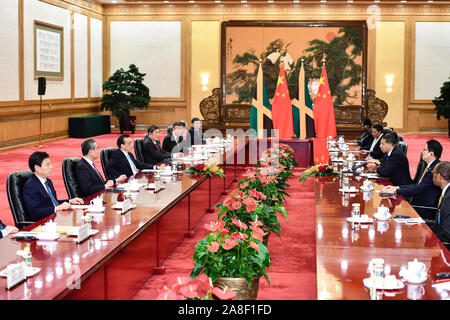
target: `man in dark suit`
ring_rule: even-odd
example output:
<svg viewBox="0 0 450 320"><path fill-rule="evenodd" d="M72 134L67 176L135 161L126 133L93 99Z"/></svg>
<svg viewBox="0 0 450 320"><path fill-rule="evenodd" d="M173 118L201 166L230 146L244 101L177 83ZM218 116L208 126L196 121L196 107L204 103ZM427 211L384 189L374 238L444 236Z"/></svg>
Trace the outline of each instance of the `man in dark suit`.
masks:
<svg viewBox="0 0 450 320"><path fill-rule="evenodd" d="M167 152L162 149L160 142L160 129L155 125L151 125L148 129L148 133L143 142L143 150L144 162L148 164L153 165L162 162L166 160L170 160L172 156L170 152Z"/></svg>
<svg viewBox="0 0 450 320"><path fill-rule="evenodd" d="M191 121L191 127L188 132L188 139L186 140L190 141L190 145L197 145L202 144L205 142L203 138L202 129L202 121L198 118L194 117Z"/></svg>
<svg viewBox="0 0 450 320"><path fill-rule="evenodd" d="M9 235L9 234L13 234L18 232L20 230L14 226L6 226L0 219L0 239L5 237Z"/></svg>
<svg viewBox="0 0 450 320"><path fill-rule="evenodd" d="M84 204L83 200L79 198L75 198L68 200L58 200L56 193L51 180L49 178L52 172L52 165L49 156L46 152L35 151L29 158L29 167L33 174L28 179L24 185L23 190L23 198L28 215L29 221L37 221L50 215L58 211L71 209L71 204Z"/></svg>
<svg viewBox="0 0 450 320"><path fill-rule="evenodd" d="M442 190L442 192L438 202L438 211L436 215L435 223L431 228L436 235L441 241L446 242L450 242L450 162L444 161L438 164L433 171L433 181L435 185L439 186Z"/></svg>
<svg viewBox="0 0 450 320"><path fill-rule="evenodd" d="M383 155L383 153L380 147L381 140L383 136L384 129L381 125L377 124L372 127L372 133L373 139L372 144L363 148L361 148L362 152L366 152L370 153L368 159L382 159Z"/></svg>
<svg viewBox="0 0 450 320"><path fill-rule="evenodd" d="M433 183L433 176L432 172L436 165L440 162L439 158L441 157L443 148L439 142L435 140L430 140L426 142L426 146L422 152L422 158L427 164L427 165L417 184L404 185L398 186L385 186L381 192L399 194L411 199L408 201L414 206L419 206L414 208L423 219L430 220L434 220L436 215L436 210L431 208L437 207L438 200L441 193L441 189Z"/></svg>
<svg viewBox="0 0 450 320"><path fill-rule="evenodd" d="M107 164L107 170L110 176L117 180L122 174L129 177L138 173L138 170L149 169L153 169L153 165L143 163L135 159L132 153L133 149L133 141L128 134L123 134L118 138L117 143L118 149L112 152L111 157Z"/></svg>
<svg viewBox="0 0 450 320"><path fill-rule="evenodd" d="M411 180L409 168L409 164L408 160L402 151L396 145L398 140L392 135L388 134L383 136L381 140L380 147L382 151L386 156L384 161L382 163L380 160L372 159L368 160L369 166L378 165L376 171L379 176L389 178L392 184L396 186L401 185L406 185L411 184Z"/></svg>
<svg viewBox="0 0 450 320"><path fill-rule="evenodd" d="M183 124L180 122L175 122L172 127L172 132L167 134L163 141L163 150L172 154L179 154L189 148L185 141L182 140L182 136L184 128ZM180 139L181 136L181 141Z"/></svg>
<svg viewBox="0 0 450 320"><path fill-rule="evenodd" d="M96 167L94 161L98 159L100 155L100 150L95 139L88 139L81 144L83 157L77 164L75 170L75 175L82 193L82 197L86 197L105 189L113 187L116 183L125 181L127 177L123 174L116 179L106 181Z"/></svg>
<svg viewBox="0 0 450 320"><path fill-rule="evenodd" d="M362 127L363 131L363 133L359 141L357 142L360 147L361 150L369 150L371 146L374 139L373 135L372 134L372 123L370 119L366 119L363 123Z"/></svg>

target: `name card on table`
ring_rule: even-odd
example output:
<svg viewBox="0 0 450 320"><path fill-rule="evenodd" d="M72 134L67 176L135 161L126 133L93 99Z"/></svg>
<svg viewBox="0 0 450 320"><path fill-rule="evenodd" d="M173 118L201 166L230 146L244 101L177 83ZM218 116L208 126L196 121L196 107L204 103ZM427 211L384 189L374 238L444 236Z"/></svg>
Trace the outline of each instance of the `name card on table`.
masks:
<svg viewBox="0 0 450 320"><path fill-rule="evenodd" d="M89 224L83 224L82 226L78 227L77 232L77 239L74 240L75 242L80 243L86 239L90 236L90 231Z"/></svg>
<svg viewBox="0 0 450 320"><path fill-rule="evenodd" d="M130 200L125 200L127 201L124 201L122 206L121 213L122 214L124 214L131 210L134 206L132 204Z"/></svg>
<svg viewBox="0 0 450 320"><path fill-rule="evenodd" d="M19 264L14 264L8 265L6 269L7 279L7 287L6 287L8 290L14 287L21 282L26 280L26 268L24 263L17 263Z"/></svg>

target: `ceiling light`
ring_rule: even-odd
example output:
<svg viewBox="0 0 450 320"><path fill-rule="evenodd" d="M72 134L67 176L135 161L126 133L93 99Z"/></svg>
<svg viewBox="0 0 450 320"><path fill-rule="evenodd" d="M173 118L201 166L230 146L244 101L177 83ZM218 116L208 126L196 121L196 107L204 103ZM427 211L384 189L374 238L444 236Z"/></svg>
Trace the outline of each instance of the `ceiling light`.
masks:
<svg viewBox="0 0 450 320"><path fill-rule="evenodd" d="M268 3L273 3L275 1L273 0L267 0Z"/></svg>
<svg viewBox="0 0 450 320"><path fill-rule="evenodd" d="M353 0L347 0L348 3L353 3Z"/></svg>
<svg viewBox="0 0 450 320"><path fill-rule="evenodd" d="M319 2L323 3L326 3L326 0L322 0Z"/></svg>
<svg viewBox="0 0 450 320"><path fill-rule="evenodd" d="M297 0L293 0L294 3L299 3L301 1Z"/></svg>
<svg viewBox="0 0 450 320"><path fill-rule="evenodd" d="M216 0L213 2L218 3L222 2L220 1L222 0Z"/></svg>
<svg viewBox="0 0 450 320"><path fill-rule="evenodd" d="M401 3L406 3L407 1L406 0L402 0Z"/></svg>
<svg viewBox="0 0 450 320"><path fill-rule="evenodd" d="M241 0L241 3L246 3L248 1L246 0Z"/></svg>

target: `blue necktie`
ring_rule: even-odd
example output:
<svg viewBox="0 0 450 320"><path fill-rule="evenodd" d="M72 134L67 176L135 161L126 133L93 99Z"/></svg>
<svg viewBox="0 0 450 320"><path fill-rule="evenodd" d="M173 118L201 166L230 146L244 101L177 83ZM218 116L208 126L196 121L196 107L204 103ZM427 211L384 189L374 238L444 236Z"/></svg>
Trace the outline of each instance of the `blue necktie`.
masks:
<svg viewBox="0 0 450 320"><path fill-rule="evenodd" d="M45 182L45 184L46 188L49 195L53 204L56 206L60 205L59 204L58 202L53 195L53 194L50 189L48 183L47 179Z"/></svg>
<svg viewBox="0 0 450 320"><path fill-rule="evenodd" d="M386 155L386 159L385 162L387 162L389 157L389 155Z"/></svg>
<svg viewBox="0 0 450 320"><path fill-rule="evenodd" d="M137 173L138 171L136 167L130 157L128 153L126 153L126 155L130 164L130 165L132 169L133 174Z"/></svg>

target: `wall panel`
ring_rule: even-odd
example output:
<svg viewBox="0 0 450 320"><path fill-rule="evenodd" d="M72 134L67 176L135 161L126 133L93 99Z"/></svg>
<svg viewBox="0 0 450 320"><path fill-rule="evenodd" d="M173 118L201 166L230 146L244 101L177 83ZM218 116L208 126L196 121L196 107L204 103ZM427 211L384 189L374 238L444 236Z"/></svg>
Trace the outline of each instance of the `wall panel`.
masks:
<svg viewBox="0 0 450 320"><path fill-rule="evenodd" d="M64 36L64 79L61 81L47 81L47 86L45 99L62 99L71 97L70 46L70 36L71 22L70 11L56 6L51 5L35 0L28 0L24 2L24 66L25 100L35 100L39 99L37 92L38 81L34 76L34 20L35 20L63 27L64 31L63 38Z"/></svg>
<svg viewBox="0 0 450 320"><path fill-rule="evenodd" d="M87 82L88 78L88 57L87 16L76 13L74 15L74 66L75 98L88 98L88 86Z"/></svg>
<svg viewBox="0 0 450 320"><path fill-rule="evenodd" d="M19 100L19 19L19 11L18 0L2 0L0 14L0 41L1 45L0 56L0 101L8 101Z"/></svg>
<svg viewBox="0 0 450 320"><path fill-rule="evenodd" d="M140 72L146 73L144 82L150 89L150 94L152 97L165 98L177 98L181 96L181 21L111 21L110 26L110 74L114 73L117 69L121 68L128 69L129 64L134 64L139 67Z"/></svg>
<svg viewBox="0 0 450 320"><path fill-rule="evenodd" d="M102 97L103 72L103 29L103 21L95 18L90 18L90 79L90 97Z"/></svg>

